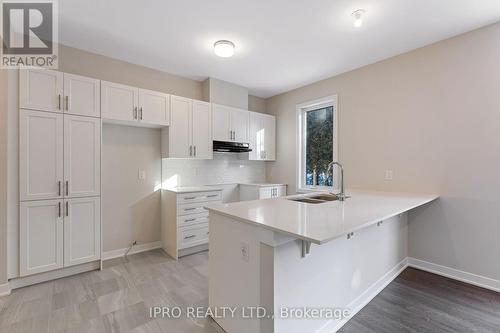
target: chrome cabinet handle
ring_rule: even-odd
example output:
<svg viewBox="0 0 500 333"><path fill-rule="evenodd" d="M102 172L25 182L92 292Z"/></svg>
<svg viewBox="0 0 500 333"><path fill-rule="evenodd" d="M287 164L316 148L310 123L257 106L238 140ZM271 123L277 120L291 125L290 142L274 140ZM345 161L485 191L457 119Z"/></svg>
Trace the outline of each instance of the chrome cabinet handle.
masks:
<svg viewBox="0 0 500 333"><path fill-rule="evenodd" d="M192 147L190 144L189 149L189 156L192 156Z"/></svg>
<svg viewBox="0 0 500 333"><path fill-rule="evenodd" d="M188 239L196 237L195 235L191 235L189 236L185 236L184 239Z"/></svg>
<svg viewBox="0 0 500 333"><path fill-rule="evenodd" d="M187 197L183 199L187 200L192 200L196 198L197 197Z"/></svg>
<svg viewBox="0 0 500 333"><path fill-rule="evenodd" d="M62 182L60 181L58 181L58 196L61 196L62 192L61 194L61 188Z"/></svg>
<svg viewBox="0 0 500 333"><path fill-rule="evenodd" d="M58 97L58 109L61 110L61 94L59 94Z"/></svg>
<svg viewBox="0 0 500 333"><path fill-rule="evenodd" d="M66 187L65 185L66 189L66 196L70 195L69 194L69 182L67 179L65 183Z"/></svg>
<svg viewBox="0 0 500 333"><path fill-rule="evenodd" d="M196 220L195 218L190 218L192 219L187 219L183 222L192 222Z"/></svg>
<svg viewBox="0 0 500 333"><path fill-rule="evenodd" d="M139 119L142 120L143 120L143 107L140 107L139 112L139 116L140 114Z"/></svg>
<svg viewBox="0 0 500 333"><path fill-rule="evenodd" d="M212 194L214 195L207 195L208 198L216 197L219 195L216 194Z"/></svg>
<svg viewBox="0 0 500 333"><path fill-rule="evenodd" d="M61 203L59 200L58 205L58 217L61 217Z"/></svg>
<svg viewBox="0 0 500 333"><path fill-rule="evenodd" d="M197 154L196 150L196 146L194 146L194 156L198 155Z"/></svg>
<svg viewBox="0 0 500 333"><path fill-rule="evenodd" d="M66 110L69 111L69 97L67 94L65 98L66 104Z"/></svg>
<svg viewBox="0 0 500 333"><path fill-rule="evenodd" d="M137 119L137 106L135 106L133 110L133 119Z"/></svg>
<svg viewBox="0 0 500 333"><path fill-rule="evenodd" d="M195 208L186 208L183 210L187 211L191 211L197 209Z"/></svg>
<svg viewBox="0 0 500 333"><path fill-rule="evenodd" d="M69 215L69 203L70 202L66 201L66 217L70 216Z"/></svg>

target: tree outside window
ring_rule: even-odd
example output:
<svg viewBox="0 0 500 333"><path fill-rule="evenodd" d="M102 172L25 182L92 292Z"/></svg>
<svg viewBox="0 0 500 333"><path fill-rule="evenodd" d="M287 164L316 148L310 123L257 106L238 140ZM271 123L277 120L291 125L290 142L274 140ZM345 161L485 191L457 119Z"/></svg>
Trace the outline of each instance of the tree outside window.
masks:
<svg viewBox="0 0 500 333"><path fill-rule="evenodd" d="M333 186L333 179L331 173L327 174L328 165L333 159L333 106L329 106L318 109L305 112L305 185L310 186Z"/></svg>

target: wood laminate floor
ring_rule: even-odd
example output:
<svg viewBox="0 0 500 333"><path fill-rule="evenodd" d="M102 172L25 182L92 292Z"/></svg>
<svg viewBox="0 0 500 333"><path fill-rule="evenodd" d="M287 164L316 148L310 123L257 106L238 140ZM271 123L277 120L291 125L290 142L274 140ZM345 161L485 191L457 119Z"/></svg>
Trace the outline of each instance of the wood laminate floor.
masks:
<svg viewBox="0 0 500 333"><path fill-rule="evenodd" d="M154 306L208 306L208 256L206 252L185 257L176 262L159 250L129 256L126 261L122 258L108 261L102 271L95 271L15 290L10 296L0 297L0 332L16 333L77 332L107 333L111 332L196 333L223 333L212 321L205 319L154 319L149 316L149 307ZM413 269L407 269L340 330L347 333L416 332L500 332L500 294Z"/></svg>

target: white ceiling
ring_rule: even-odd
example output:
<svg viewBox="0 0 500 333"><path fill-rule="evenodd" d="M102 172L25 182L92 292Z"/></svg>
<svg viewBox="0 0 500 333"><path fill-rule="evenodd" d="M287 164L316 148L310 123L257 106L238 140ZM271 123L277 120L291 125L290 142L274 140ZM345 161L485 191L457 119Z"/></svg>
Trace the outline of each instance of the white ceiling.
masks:
<svg viewBox="0 0 500 333"><path fill-rule="evenodd" d="M248 87L252 94L262 97L268 97L438 41L500 20L500 0L128 0L63 0L59 2L60 20L60 40L63 44L198 80L213 77ZM212 44L219 39L231 39L237 46L235 57L223 59L213 55ZM363 8L367 11L362 28L354 28L350 13L359 8Z"/></svg>

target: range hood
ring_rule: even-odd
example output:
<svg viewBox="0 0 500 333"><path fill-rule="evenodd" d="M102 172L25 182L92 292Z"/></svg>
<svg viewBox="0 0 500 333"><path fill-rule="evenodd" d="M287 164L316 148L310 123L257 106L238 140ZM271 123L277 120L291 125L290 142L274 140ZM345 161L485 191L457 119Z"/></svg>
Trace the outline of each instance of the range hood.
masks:
<svg viewBox="0 0 500 333"><path fill-rule="evenodd" d="M230 142L222 141L213 141L213 151L216 152L240 153L246 152L250 152L253 150L249 148L249 143Z"/></svg>

